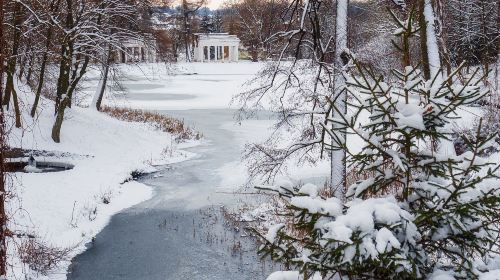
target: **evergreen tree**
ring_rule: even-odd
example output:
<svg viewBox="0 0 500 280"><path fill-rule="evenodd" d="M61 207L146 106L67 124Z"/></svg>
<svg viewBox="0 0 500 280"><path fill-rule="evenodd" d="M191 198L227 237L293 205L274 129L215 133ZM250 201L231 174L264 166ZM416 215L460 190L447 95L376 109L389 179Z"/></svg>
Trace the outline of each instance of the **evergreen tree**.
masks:
<svg viewBox="0 0 500 280"><path fill-rule="evenodd" d="M201 20L200 27L201 32L204 33L213 33L214 31L214 26L212 18L208 13L205 13Z"/></svg>
<svg viewBox="0 0 500 280"><path fill-rule="evenodd" d="M217 10L214 14L212 18L212 22L213 30L214 33L220 33L224 32L223 25L223 19L222 14L221 12Z"/></svg>
<svg viewBox="0 0 500 280"><path fill-rule="evenodd" d="M351 279L427 279L442 273L460 279L476 279L480 272L476 262L498 256L499 239L498 222L500 218L500 188L497 183L500 166L489 163L480 155L492 145L494 136L481 133L481 121L474 137L462 136L468 150L460 155L442 153L440 146L451 139L451 133L448 128L452 121L460 118L459 110L463 107L477 102L489 93L479 86L481 78L475 73L461 85L449 85L447 80L454 81L460 67L444 80L433 77L426 81L423 73L415 67L409 66L393 71L397 81L389 81L358 62L354 55L350 55L350 73L343 72L346 78L346 89L352 98L348 103L352 112L346 115L331 101L332 106L339 116L328 120L336 125L324 124L325 129L337 146L347 151L349 167L363 179L349 186L347 192L348 202L322 196L315 185L305 185L299 189L270 188L288 199L288 223L272 226L266 235L260 235L265 242L260 251L286 264L298 268L304 275L304 280L318 272L326 279L336 274ZM355 135L364 141L364 148L358 152L351 150L340 136L345 133ZM411 24L402 24L396 34L412 35L416 33Z"/></svg>

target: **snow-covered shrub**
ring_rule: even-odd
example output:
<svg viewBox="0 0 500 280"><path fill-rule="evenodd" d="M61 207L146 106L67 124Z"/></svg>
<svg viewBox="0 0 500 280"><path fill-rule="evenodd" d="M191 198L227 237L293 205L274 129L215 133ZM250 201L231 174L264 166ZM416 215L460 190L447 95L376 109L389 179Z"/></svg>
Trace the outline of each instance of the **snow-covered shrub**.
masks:
<svg viewBox="0 0 500 280"><path fill-rule="evenodd" d="M457 156L452 145L450 123L461 116L456 114L459 108L476 102L487 94L473 78L463 85L448 85L447 80L453 80L453 76L425 81L419 70L409 66L402 71L393 71L399 82L385 82L383 77L353 60L358 76L347 76L347 89L352 97L350 114L329 121L337 125L328 131L338 147L348 151L350 168L363 172L367 177L349 186L347 192L348 202L342 203L335 198L320 197L314 187L303 188L297 192L279 190L280 194L288 196L290 213L293 217L293 224L279 224L270 228L267 235L262 236L266 243L262 251L308 275L318 272L327 277L336 274L355 279L428 279L437 269L461 279L475 279L480 272L473 263L478 258L486 259L498 254L499 240L500 187L498 183L499 166L490 163L479 155L491 146L493 135L482 135L482 121L479 122L475 137L462 137L469 150ZM353 152L336 134L345 132L356 135L365 141L361 152Z"/></svg>
<svg viewBox="0 0 500 280"><path fill-rule="evenodd" d="M409 213L401 208L394 197L382 198L371 198L366 200L356 199L349 202L345 208L337 198L324 198L299 192L294 194L290 201L290 208L293 212L293 229L286 229L285 224L279 224L272 226L267 234L263 236L267 244L263 249L274 259L282 261L288 265L297 266L308 275L318 272L328 275L331 271L339 271L342 275L359 276L367 276L377 275L378 277L394 275L403 278L411 277L416 265L401 257L410 252L415 253L416 240L420 238L418 231L413 223L414 217Z"/></svg>

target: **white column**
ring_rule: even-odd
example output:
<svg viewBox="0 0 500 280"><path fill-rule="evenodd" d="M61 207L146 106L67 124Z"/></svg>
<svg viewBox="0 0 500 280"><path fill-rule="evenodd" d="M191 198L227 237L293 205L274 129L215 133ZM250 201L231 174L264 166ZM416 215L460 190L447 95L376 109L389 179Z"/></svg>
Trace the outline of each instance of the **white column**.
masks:
<svg viewBox="0 0 500 280"><path fill-rule="evenodd" d="M204 60L204 45L203 45L199 43L199 58L200 62L203 62Z"/></svg>
<svg viewBox="0 0 500 280"><path fill-rule="evenodd" d="M237 62L239 59L239 51L238 46L233 47L235 48L235 60L233 60Z"/></svg>
<svg viewBox="0 0 500 280"><path fill-rule="evenodd" d="M225 61L225 47L223 44L221 47L222 53L221 51L222 55L222 61Z"/></svg>

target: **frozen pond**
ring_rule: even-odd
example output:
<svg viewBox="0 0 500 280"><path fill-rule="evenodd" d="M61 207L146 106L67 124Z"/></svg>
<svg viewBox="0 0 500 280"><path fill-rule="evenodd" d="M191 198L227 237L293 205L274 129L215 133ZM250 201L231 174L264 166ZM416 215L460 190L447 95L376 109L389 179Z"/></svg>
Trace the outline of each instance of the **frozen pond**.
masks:
<svg viewBox="0 0 500 280"><path fill-rule="evenodd" d="M161 101L174 100L184 100L193 99L197 97L195 95L183 94L176 94L154 93L142 93L140 94L126 94L122 96L118 97L121 99L130 100L128 101L153 100Z"/></svg>

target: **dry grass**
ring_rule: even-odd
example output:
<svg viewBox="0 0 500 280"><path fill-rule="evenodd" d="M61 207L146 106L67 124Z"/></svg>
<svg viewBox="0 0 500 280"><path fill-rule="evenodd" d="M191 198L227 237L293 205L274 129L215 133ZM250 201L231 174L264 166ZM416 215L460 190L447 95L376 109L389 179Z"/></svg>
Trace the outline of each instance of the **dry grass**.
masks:
<svg viewBox="0 0 500 280"><path fill-rule="evenodd" d="M34 271L41 273L43 275L47 275L52 270L56 268L61 261L65 261L69 259L69 253L73 250L70 248L60 248L52 246L39 238L33 237L29 237L27 238L22 238L18 246L18 253L22 262Z"/></svg>
<svg viewBox="0 0 500 280"><path fill-rule="evenodd" d="M170 133L176 136L176 140L181 141L183 140L198 139L202 138L202 134L194 130L185 124L184 121L180 120L158 113L134 109L103 106L100 111L114 118L124 121L146 123L161 131Z"/></svg>

